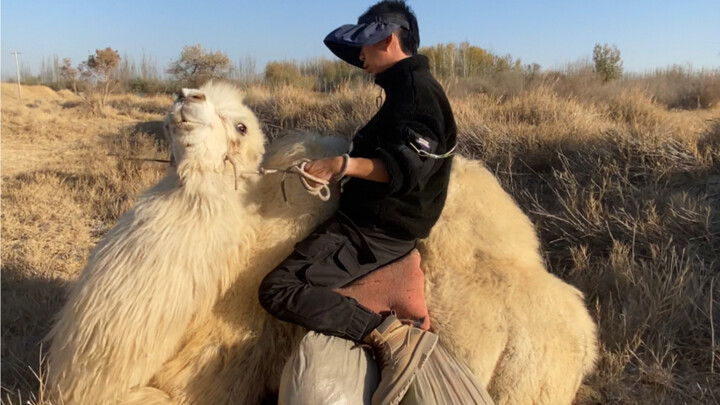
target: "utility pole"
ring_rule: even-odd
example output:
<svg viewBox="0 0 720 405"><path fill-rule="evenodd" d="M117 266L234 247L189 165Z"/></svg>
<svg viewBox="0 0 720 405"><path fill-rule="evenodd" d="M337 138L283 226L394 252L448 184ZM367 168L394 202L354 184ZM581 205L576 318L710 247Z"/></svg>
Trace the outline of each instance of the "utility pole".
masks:
<svg viewBox="0 0 720 405"><path fill-rule="evenodd" d="M19 67L18 58L19 52L15 51L16 52L10 52L15 56L16 68L17 83L18 91L18 96L20 100L21 98L21 91L20 78Z"/></svg>

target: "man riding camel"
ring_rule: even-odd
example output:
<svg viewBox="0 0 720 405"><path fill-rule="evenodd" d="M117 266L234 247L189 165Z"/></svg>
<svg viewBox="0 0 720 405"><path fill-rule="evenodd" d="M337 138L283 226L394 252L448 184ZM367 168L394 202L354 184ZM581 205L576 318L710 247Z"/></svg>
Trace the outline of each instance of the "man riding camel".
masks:
<svg viewBox="0 0 720 405"><path fill-rule="evenodd" d="M381 371L381 381L372 399L373 404L398 404L437 343L436 335L400 321L394 314L382 315L374 312L334 290L405 256L415 248L418 239L427 237L439 217L445 202L456 136L456 126L448 100L442 88L431 75L427 58L418 54L419 32L415 15L403 1L384 0L370 7L354 25L344 25L331 32L324 41L330 50L341 59L370 73L387 94L380 111L354 136L350 154L312 161L304 168L309 174L327 180L344 181L338 212L295 246L293 253L264 278L259 289L260 304L273 316L315 331L371 345Z"/></svg>

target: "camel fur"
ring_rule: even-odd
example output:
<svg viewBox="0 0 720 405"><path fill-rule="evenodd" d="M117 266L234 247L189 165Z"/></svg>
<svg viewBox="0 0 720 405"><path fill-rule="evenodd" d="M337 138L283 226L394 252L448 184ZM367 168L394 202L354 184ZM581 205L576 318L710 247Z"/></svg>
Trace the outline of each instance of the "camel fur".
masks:
<svg viewBox="0 0 720 405"><path fill-rule="evenodd" d="M197 90L185 90L185 100L176 102L167 122L177 167L143 196L96 247L51 332L50 383L60 389L67 403L178 404L225 403L259 404L267 395L277 391L284 363L305 331L274 319L264 312L257 301L257 289L262 277L290 253L294 245L337 208L337 187L332 191L335 198L326 204L309 196L296 179L287 179L288 207L283 201L279 175L242 177L234 190L235 172L225 161L232 159L242 175L257 169L263 154L263 137L255 116L242 104L238 91L223 83L210 83ZM430 236L419 244L425 275L425 293L434 331L451 355L462 359L499 404L570 404L584 376L592 370L597 355L596 328L585 307L581 292L545 271L533 225L482 163L455 156L446 206ZM348 144L338 139L303 134L282 138L269 146L261 166L282 169L302 157L315 158L340 154ZM248 130L242 135L237 130L240 120Z"/></svg>
<svg viewBox="0 0 720 405"><path fill-rule="evenodd" d="M49 352L49 384L66 403L110 403L133 387L146 384L161 365L177 352L182 337L194 317L203 317L232 283L235 271L246 264L244 250L255 238L256 206L248 196L250 182L242 182L238 191L234 190L231 171L224 162L228 154L244 164L244 170L256 170L264 152L262 135L245 136L234 129L235 123L241 123L256 134L261 134L256 116L243 105L235 89L228 86L209 86L202 90L207 98L215 101L217 113L208 114L205 108L195 115L203 124L182 121L180 103L175 103L165 125L176 127L172 145L178 165L155 186L138 198L134 207L120 218L118 222L98 244L73 288L48 337L52 342ZM201 101L187 107L184 114L191 117ZM199 91L184 90L187 100Z"/></svg>

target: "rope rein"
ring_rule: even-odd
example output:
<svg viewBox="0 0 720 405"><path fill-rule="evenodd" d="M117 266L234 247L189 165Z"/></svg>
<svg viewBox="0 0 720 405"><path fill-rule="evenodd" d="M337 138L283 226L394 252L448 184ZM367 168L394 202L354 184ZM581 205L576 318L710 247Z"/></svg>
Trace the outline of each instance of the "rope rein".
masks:
<svg viewBox="0 0 720 405"><path fill-rule="evenodd" d="M284 202L287 207L288 201L286 187L286 180L289 173L297 174L302 185L309 194L325 202L329 200L331 196L331 191L329 185L329 181L319 178L310 174L305 171L305 166L312 161L306 158L305 158L296 161L285 169L270 169L261 167L259 170L255 171L244 172L244 174L265 175L282 173L281 186ZM239 178L237 168L238 162L234 161L235 159L228 156L226 159L233 167L235 185L235 189L238 190ZM316 183L314 186L310 182Z"/></svg>
<svg viewBox="0 0 720 405"><path fill-rule="evenodd" d="M306 157L295 162L286 169L272 169L260 168L256 173L262 175L282 173L281 187L285 204L287 205L288 201L285 182L288 173L293 173L297 174L304 188L310 195L318 198L324 202L328 201L331 196L331 191L329 185L329 181L319 178L310 174L305 171L305 166L312 161ZM312 180L316 185L309 184Z"/></svg>
<svg viewBox="0 0 720 405"><path fill-rule="evenodd" d="M310 174L305 171L305 166L312 161L306 158L305 158L296 161L285 169L267 169L262 167L256 171L245 172L242 174L265 175L280 173L283 175L281 183L283 197L286 207L288 203L287 193L285 184L288 172L297 174L305 190L311 195L316 197L325 202L329 200L331 196L331 191L329 185L329 181L319 178ZM227 155L225 159L232 165L234 174L234 187L237 191L239 184L239 174L237 168L238 162ZM125 159L165 163L170 163L172 161L165 159L133 158L123 157ZM334 180L340 180L344 175L345 170L347 167L347 159L344 154L343 172L340 175L335 177ZM108 154L110 156L121 157L118 155ZM315 185L309 184L311 182L317 183Z"/></svg>

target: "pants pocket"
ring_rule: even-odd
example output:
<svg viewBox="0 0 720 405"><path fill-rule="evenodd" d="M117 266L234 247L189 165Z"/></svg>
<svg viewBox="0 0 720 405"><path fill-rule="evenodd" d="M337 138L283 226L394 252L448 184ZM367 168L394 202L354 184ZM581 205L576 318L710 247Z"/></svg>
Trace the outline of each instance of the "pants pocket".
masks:
<svg viewBox="0 0 720 405"><path fill-rule="evenodd" d="M337 235L323 233L321 234L312 234L302 241L297 243L294 248L295 252L312 262L321 260L338 247L342 241Z"/></svg>
<svg viewBox="0 0 720 405"><path fill-rule="evenodd" d="M346 243L339 247L339 249L335 252L334 257L335 265L354 277L362 272L360 262L359 264L357 249L349 243Z"/></svg>

